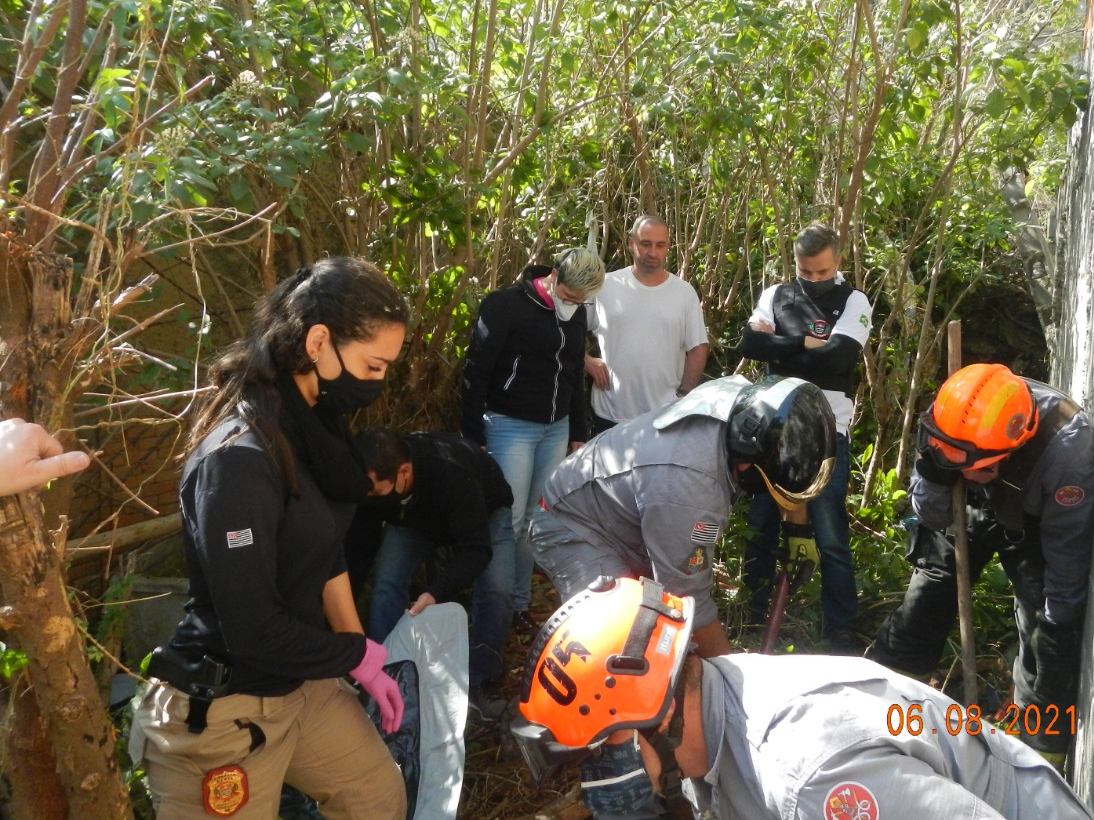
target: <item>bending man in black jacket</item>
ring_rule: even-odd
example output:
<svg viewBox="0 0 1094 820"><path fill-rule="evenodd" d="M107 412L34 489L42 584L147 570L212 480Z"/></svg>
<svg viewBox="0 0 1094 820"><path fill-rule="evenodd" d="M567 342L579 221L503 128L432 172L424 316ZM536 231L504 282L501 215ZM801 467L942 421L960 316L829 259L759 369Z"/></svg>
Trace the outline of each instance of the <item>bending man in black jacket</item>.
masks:
<svg viewBox="0 0 1094 820"><path fill-rule="evenodd" d="M470 704L487 721L499 718L507 705L497 686L503 671L502 660L512 617L512 590L515 554L511 507L514 497L497 463L473 443L451 433L419 432L403 436L387 428L371 428L358 435L356 439L374 486L359 511L352 539L347 539L347 562L355 595L359 594L375 557L375 574L370 604L369 635L382 642L406 611L415 616L432 604L451 599L457 590L473 587L469 663ZM444 546L450 550L448 559L414 602L408 592L413 575L422 562Z"/></svg>

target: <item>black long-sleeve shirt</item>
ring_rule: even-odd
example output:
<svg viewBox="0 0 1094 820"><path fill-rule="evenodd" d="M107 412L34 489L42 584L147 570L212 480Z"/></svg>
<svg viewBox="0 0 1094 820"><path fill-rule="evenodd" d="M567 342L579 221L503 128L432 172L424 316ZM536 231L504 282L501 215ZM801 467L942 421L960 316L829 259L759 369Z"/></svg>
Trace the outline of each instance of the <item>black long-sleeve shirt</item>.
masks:
<svg viewBox="0 0 1094 820"><path fill-rule="evenodd" d="M448 600L459 590L469 587L492 559L489 518L497 509L512 507L513 494L500 468L492 458L473 443L455 434L436 432L417 432L404 437L410 451L414 478L412 495L405 503L378 508L361 506L347 545L355 589L368 569L361 557L362 553L370 558L378 547L379 523L410 527L440 546L450 548L452 556L427 590L438 602Z"/></svg>
<svg viewBox="0 0 1094 820"><path fill-rule="evenodd" d="M358 633L332 633L323 614L322 593L327 581L345 571L343 537L353 514L354 505L332 503L322 494L304 465L297 461L298 496L290 496L271 456L241 420L229 419L206 436L186 462L180 487L180 501L192 596L171 643L194 661L206 653L232 665L230 692L267 696L287 695L305 680L343 676L360 663L365 653L365 637Z"/></svg>

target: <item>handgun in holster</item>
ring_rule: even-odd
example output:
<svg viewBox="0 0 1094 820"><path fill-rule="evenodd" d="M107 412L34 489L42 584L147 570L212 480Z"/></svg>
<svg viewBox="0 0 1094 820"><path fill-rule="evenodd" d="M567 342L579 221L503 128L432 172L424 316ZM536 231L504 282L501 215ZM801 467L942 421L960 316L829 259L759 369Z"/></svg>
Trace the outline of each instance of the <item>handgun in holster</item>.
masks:
<svg viewBox="0 0 1094 820"><path fill-rule="evenodd" d="M189 732L199 734L206 728L208 709L213 699L227 695L231 676L231 667L226 663L206 655L195 661L188 660L183 653L168 645L154 648L147 666L147 675L164 681L189 696L190 708L186 721Z"/></svg>

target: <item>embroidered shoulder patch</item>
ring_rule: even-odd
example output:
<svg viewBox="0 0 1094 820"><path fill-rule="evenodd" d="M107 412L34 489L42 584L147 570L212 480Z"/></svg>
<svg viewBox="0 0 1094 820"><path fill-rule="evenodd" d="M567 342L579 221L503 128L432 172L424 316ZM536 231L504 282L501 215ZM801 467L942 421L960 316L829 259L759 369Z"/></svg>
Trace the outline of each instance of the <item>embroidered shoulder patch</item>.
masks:
<svg viewBox="0 0 1094 820"><path fill-rule="evenodd" d="M254 542L252 530L249 528L243 530L226 532L227 544L229 548L234 548L252 545Z"/></svg>
<svg viewBox="0 0 1094 820"><path fill-rule="evenodd" d="M706 568L708 563L705 551L703 547L697 547L689 557L687 564L684 568L685 573L690 574L694 574L702 571Z"/></svg>
<svg viewBox="0 0 1094 820"><path fill-rule="evenodd" d="M693 542L712 545L716 543L720 534L720 528L713 524L702 522L697 522L693 528L691 538Z"/></svg>
<svg viewBox="0 0 1094 820"><path fill-rule="evenodd" d="M230 817L246 804L249 798L249 792L246 772L238 765L217 768L208 772L203 781L203 802L206 813L222 817Z"/></svg>
<svg viewBox="0 0 1094 820"><path fill-rule="evenodd" d="M1081 487L1070 485L1060 488L1055 494L1055 499L1057 503L1063 506L1074 506L1080 503L1085 498L1085 494Z"/></svg>
<svg viewBox="0 0 1094 820"><path fill-rule="evenodd" d="M840 784L831 789L825 800L824 815L825 820L879 820L880 814L876 799L868 788L860 783L848 781Z"/></svg>

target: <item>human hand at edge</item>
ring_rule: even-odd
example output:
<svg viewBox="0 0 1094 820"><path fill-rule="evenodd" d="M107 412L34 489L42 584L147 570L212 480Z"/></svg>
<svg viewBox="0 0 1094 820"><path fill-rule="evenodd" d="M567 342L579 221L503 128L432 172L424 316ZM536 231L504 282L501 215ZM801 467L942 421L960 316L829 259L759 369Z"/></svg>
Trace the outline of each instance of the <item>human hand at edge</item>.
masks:
<svg viewBox="0 0 1094 820"><path fill-rule="evenodd" d="M87 453L76 451L65 452L59 441L39 425L27 422L19 418L0 421L0 496L11 495L42 486L53 479L80 471L90 465L90 458Z"/></svg>

